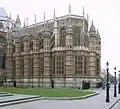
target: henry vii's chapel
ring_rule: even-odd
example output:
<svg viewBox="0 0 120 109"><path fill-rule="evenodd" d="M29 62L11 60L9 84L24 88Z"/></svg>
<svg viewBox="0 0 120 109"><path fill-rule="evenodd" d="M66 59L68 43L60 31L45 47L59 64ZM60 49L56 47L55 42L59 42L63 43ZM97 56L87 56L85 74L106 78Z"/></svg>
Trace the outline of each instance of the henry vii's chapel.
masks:
<svg viewBox="0 0 120 109"><path fill-rule="evenodd" d="M68 15L66 15L59 17L55 17L55 9L54 12L54 18L49 20L45 20L45 16L43 22L36 23L36 19L34 24L30 25L29 26L27 22L23 27L21 27L21 22L18 14L16 21L12 20L10 15L8 16L4 9L0 8L1 13L0 16L0 41L0 51L2 50L5 52L0 52L0 57L1 61L5 56L5 69L6 81L15 81L18 87L24 86L31 87L51 87L51 82L53 81L55 87L77 87L77 85L81 84L83 80L90 81L91 85L96 85L93 83L98 83L102 81L100 76L101 70L101 40L99 32L95 27L93 21L92 22L89 29L88 22L89 18L86 19L84 15L84 7L83 10L83 15L75 15L71 14L71 10L69 6L69 11Z"/></svg>

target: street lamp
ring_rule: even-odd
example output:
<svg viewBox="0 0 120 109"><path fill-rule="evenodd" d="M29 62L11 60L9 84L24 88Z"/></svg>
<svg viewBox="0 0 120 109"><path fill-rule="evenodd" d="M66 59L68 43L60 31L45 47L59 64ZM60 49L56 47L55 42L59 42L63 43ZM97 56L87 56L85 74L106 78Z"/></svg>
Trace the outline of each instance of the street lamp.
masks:
<svg viewBox="0 0 120 109"><path fill-rule="evenodd" d="M119 76L118 80L119 78L118 90L118 94L120 94L120 69L119 71Z"/></svg>
<svg viewBox="0 0 120 109"><path fill-rule="evenodd" d="M114 97L117 97L117 93L116 86L116 67L114 68L115 72L114 71L115 75L115 79L114 88Z"/></svg>
<svg viewBox="0 0 120 109"><path fill-rule="evenodd" d="M108 61L106 64L107 68L107 76L106 89L106 102L107 102L111 101L109 99L109 67L108 69L109 64Z"/></svg>

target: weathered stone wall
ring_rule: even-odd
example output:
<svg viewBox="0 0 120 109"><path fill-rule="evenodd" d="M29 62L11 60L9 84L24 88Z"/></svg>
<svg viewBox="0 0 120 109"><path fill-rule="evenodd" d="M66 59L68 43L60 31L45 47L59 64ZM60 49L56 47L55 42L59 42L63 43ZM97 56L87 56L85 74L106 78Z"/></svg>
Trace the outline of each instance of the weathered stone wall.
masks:
<svg viewBox="0 0 120 109"><path fill-rule="evenodd" d="M88 25L87 20L84 20L83 19L83 17L77 16L71 16L71 20L68 20L69 16L65 16L62 18L57 18L50 22L45 22L45 26L44 24L36 25L36 27L29 27L29 25L26 31L20 30L21 34L20 38L15 38L15 43L13 43L12 39L8 39L7 51L6 58L6 65L8 66L6 69L7 74L12 78L14 75L16 78L17 86L21 86L22 85L25 87L51 87L53 80L54 86L55 87L76 87L81 86L83 80L87 80L86 81L90 80L92 84L93 77L96 78L99 77L100 71L98 73L98 67L96 64L96 60L99 59L100 61L101 51L101 43L100 38L96 38L96 33L92 34L88 33ZM81 69L80 71L76 73L76 61L75 58L76 56L80 57L82 61L79 61L77 64L81 64ZM72 28L77 27L79 33L74 32ZM62 41L64 41L64 43L61 47L61 40L60 42L61 37L63 37ZM79 42L77 45L72 42L74 41ZM65 31L62 31L63 33L60 31L63 27ZM74 40L76 34L78 39ZM21 46L23 42L23 51L21 47ZM83 20L84 21L84 28L82 27L83 25ZM14 61L13 62L13 53L14 55ZM12 46L15 46L15 50L14 52L14 47ZM99 65L99 71L100 69L100 63ZM94 81L95 83L96 79L94 79L93 83ZM15 65L14 67L14 62L15 61ZM58 58L60 58L59 60L58 62ZM58 65L58 63L60 64L62 65ZM91 28L94 29L94 27Z"/></svg>

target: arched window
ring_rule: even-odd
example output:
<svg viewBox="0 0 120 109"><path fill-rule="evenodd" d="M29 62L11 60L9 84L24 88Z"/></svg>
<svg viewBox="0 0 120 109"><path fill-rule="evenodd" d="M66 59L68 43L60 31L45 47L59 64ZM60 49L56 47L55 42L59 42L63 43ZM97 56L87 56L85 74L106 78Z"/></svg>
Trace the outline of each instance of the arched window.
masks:
<svg viewBox="0 0 120 109"><path fill-rule="evenodd" d="M33 41L31 39L30 44L30 50L33 50Z"/></svg>
<svg viewBox="0 0 120 109"><path fill-rule="evenodd" d="M1 29L4 30L4 27L2 22L0 22L0 31Z"/></svg>
<svg viewBox="0 0 120 109"><path fill-rule="evenodd" d="M84 36L84 46L87 47L89 46L88 36L86 36L88 35Z"/></svg>
<svg viewBox="0 0 120 109"><path fill-rule="evenodd" d="M44 37L43 37L42 33L39 33L39 39L40 37L39 45L39 49L42 49L44 46L43 41Z"/></svg>
<svg viewBox="0 0 120 109"><path fill-rule="evenodd" d="M65 46L65 42L66 40L65 36L66 32L65 28L61 28L63 29L60 29L60 46Z"/></svg>
<svg viewBox="0 0 120 109"><path fill-rule="evenodd" d="M0 68L2 68L4 60L3 61L3 56L0 56Z"/></svg>
<svg viewBox="0 0 120 109"><path fill-rule="evenodd" d="M5 53L3 56L2 68L5 69Z"/></svg>
<svg viewBox="0 0 120 109"><path fill-rule="evenodd" d="M21 44L21 52L24 52L24 43L22 39Z"/></svg>
<svg viewBox="0 0 120 109"><path fill-rule="evenodd" d="M80 45L80 28L76 26L73 28L73 44L76 45Z"/></svg>
<svg viewBox="0 0 120 109"><path fill-rule="evenodd" d="M53 34L50 41L51 49L55 46L55 35Z"/></svg>
<svg viewBox="0 0 120 109"><path fill-rule="evenodd" d="M75 58L75 74L82 74L83 72L83 56L81 55L76 55Z"/></svg>

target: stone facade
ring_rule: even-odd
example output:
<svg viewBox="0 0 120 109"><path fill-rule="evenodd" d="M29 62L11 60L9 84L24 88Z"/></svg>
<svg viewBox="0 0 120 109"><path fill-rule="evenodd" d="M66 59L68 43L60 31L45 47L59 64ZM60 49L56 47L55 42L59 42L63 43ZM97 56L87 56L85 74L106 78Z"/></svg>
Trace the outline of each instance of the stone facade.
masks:
<svg viewBox="0 0 120 109"><path fill-rule="evenodd" d="M7 35L7 31L6 33L7 27L7 21L8 17L6 12L5 12L4 8L0 8L0 84L2 80L3 82L5 79L5 58L6 46L6 42L7 36L6 38ZM11 27L11 24L10 25Z"/></svg>
<svg viewBox="0 0 120 109"><path fill-rule="evenodd" d="M13 34L9 34L7 41L6 61L6 65L7 81L16 81L16 85L19 87L23 86L30 87L50 87L52 86L52 82L53 80L54 87L76 87L81 84L83 80L90 81L90 83L96 83L101 81L100 77L101 69L101 39L98 30L96 31L94 24L92 23L89 30L88 24L88 20L86 20L84 16L80 16L70 14L65 16L59 17L54 17L54 19L49 20L31 25L24 26L23 28L18 29L18 31ZM16 23L20 24L18 19Z"/></svg>

